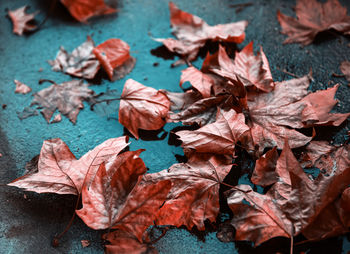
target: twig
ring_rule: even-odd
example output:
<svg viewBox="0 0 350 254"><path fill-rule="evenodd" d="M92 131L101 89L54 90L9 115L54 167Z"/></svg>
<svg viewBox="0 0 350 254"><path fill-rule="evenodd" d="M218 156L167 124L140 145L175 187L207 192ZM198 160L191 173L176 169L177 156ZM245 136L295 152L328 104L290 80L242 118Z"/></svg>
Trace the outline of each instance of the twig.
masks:
<svg viewBox="0 0 350 254"><path fill-rule="evenodd" d="M345 77L345 75L343 74L332 73L332 76L335 77Z"/></svg>
<svg viewBox="0 0 350 254"><path fill-rule="evenodd" d="M284 69L283 70L277 67L276 68L276 69L288 75L292 76L296 78L301 78L295 74L292 73Z"/></svg>
<svg viewBox="0 0 350 254"><path fill-rule="evenodd" d="M236 8L235 12L237 13L241 12L244 8L254 5L253 4L252 2L247 2L249 3L232 4L229 6L232 8Z"/></svg>
<svg viewBox="0 0 350 254"><path fill-rule="evenodd" d="M38 31L46 22L53 12L57 3L57 0L52 0L50 6L49 10L43 21L37 26L35 26L37 27L29 32L34 33Z"/></svg>

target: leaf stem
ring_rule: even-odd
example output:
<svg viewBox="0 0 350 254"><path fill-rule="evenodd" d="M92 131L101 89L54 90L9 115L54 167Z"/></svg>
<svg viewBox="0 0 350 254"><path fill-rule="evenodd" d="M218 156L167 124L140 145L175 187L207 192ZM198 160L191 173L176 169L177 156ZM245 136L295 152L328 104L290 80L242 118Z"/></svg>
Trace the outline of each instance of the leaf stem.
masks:
<svg viewBox="0 0 350 254"><path fill-rule="evenodd" d="M40 30L40 29L46 22L53 12L57 3L57 0L52 0L50 5L49 10L47 14L41 23L37 26L35 26L37 27L29 32L34 33Z"/></svg>
<svg viewBox="0 0 350 254"><path fill-rule="evenodd" d="M43 82L48 82L53 84L56 85L57 85L57 83L51 80L47 79L41 79L37 82L40 84L45 83Z"/></svg>
<svg viewBox="0 0 350 254"><path fill-rule="evenodd" d="M62 237L70 228L71 227L76 215L76 212L75 212L78 208L79 203L81 195L81 193L79 193L77 200L75 205L74 212L69 222L63 231L57 236L55 236L52 242L53 247L57 247L59 245L59 241Z"/></svg>

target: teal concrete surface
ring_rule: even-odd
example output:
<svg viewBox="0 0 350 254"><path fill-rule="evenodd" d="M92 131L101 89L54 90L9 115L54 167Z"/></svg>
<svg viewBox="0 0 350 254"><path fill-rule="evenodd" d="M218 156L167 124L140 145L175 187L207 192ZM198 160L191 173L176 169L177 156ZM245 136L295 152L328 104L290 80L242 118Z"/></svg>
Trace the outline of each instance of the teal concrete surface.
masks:
<svg viewBox="0 0 350 254"><path fill-rule="evenodd" d="M150 53L151 49L155 49L161 45L152 40L150 36L161 38L171 37L168 7L168 0L119 0L118 5L119 13L91 20L86 24L81 24L72 19L63 6L59 5L39 32L29 35L20 37L12 33L12 25L6 14L8 9L16 9L26 4L30 6L29 12L40 10L38 20L43 19L49 8L50 0L0 0L0 104L7 104L6 109L0 109L0 161L0 253L103 253L101 232L89 229L80 219L76 220L57 248L50 247L52 237L63 230L74 211L75 197L48 194L38 195L4 185L23 174L25 163L38 154L44 140L58 137L65 141L77 158L107 139L125 134L123 127L117 122L117 111L109 117L101 116L90 110L88 105L79 113L76 126L63 117L62 122L48 125L41 115L22 120L18 118L16 112L22 111L32 100L31 94L24 95L14 94L15 86L12 80L16 79L30 86L36 92L51 84L38 84L39 79L51 79L58 83L72 80L70 76L52 71L46 60L54 59L61 44L70 51L85 41L87 35L91 35L97 45L111 38L119 38L127 42L131 48L131 53L137 60L134 70L123 79L113 82L102 77L100 84L92 84L91 88L97 93L112 89L121 91L127 78L131 78L153 88L180 92L179 82L181 71L185 66L170 68L171 63L178 58L165 60ZM175 3L182 9L200 16L210 24L226 23L245 19L249 21L246 34L246 40L237 47L242 48L253 40L257 49L261 44L269 60L274 79L278 81L292 78L277 69L284 69L301 76L307 74L312 67L314 80L309 89L316 90L330 87L337 83L341 83L336 96L340 103L335 108L335 112L350 112L350 90L345 79L333 77L331 73L340 73L339 66L341 61L350 59L349 37L337 35L320 35L314 44L303 48L296 44L282 45L285 36L280 34L280 27L276 18L277 8L292 16L294 1L261 0L249 1L254 4L237 13L229 5L248 1L218 0L194 1L176 0ZM173 229L155 245L159 252L172 254L183 253L272 253L277 251L269 245L255 250L248 244L236 243L223 243L216 239L215 232L207 232L203 242L194 234L182 229ZM182 148L168 145L169 131L179 124L168 124L163 128L167 135L164 139L152 141L131 139L130 150L142 148L146 149L142 156L150 172L156 172L169 167L176 162L176 154L182 155ZM349 241L343 236L319 243L310 246L310 253L331 253L321 251L329 250L333 253L346 253L350 248ZM321 129L323 137L336 143L344 142L350 125L348 121L339 128ZM80 240L89 240L92 244L86 248L81 247ZM288 249L288 242L282 240L282 250ZM200 67L203 59L199 58L193 65ZM350 12L350 1L342 1Z"/></svg>

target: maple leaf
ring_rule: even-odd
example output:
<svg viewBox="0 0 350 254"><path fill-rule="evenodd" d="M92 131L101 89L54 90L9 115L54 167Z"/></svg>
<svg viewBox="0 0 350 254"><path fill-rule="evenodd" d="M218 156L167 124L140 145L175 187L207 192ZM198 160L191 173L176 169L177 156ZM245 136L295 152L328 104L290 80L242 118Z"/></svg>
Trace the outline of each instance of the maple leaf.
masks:
<svg viewBox="0 0 350 254"><path fill-rule="evenodd" d="M164 126L165 122L170 106L169 99L162 93L153 88L145 86L129 78L126 82L121 96L119 112L119 122L129 130L136 139L138 139L138 129L151 130L157 130Z"/></svg>
<svg viewBox="0 0 350 254"><path fill-rule="evenodd" d="M68 147L60 138L44 141L37 164L36 170L32 171L8 184L8 185L39 193L75 194L76 195L80 193L84 184L88 185L96 173L101 163L106 161L110 158L117 155L128 145L126 136L109 139L93 149L77 160Z"/></svg>
<svg viewBox="0 0 350 254"><path fill-rule="evenodd" d="M80 22L87 22L88 19L92 17L102 15L114 13L118 10L115 9L110 7L105 4L104 0L60 0L61 2L68 10L73 17Z"/></svg>
<svg viewBox="0 0 350 254"><path fill-rule="evenodd" d="M318 216L312 223L303 230L303 234L307 239L312 240L320 240L340 235L349 232L350 222L350 188L347 188L338 199L334 202L328 205Z"/></svg>
<svg viewBox="0 0 350 254"><path fill-rule="evenodd" d="M25 10L29 7L25 5L26 6L24 6L12 11L8 11L8 14L13 24L13 33L18 35L22 35L25 32L29 32L34 30L38 27L37 26L29 23L34 20L35 16L40 12L38 11L37 11L31 14L27 14Z"/></svg>
<svg viewBox="0 0 350 254"><path fill-rule="evenodd" d="M348 61L343 61L340 66L340 69L345 76L346 80L350 82L350 62Z"/></svg>
<svg viewBox="0 0 350 254"><path fill-rule="evenodd" d="M129 54L130 49L129 45L125 42L119 39L110 39L94 48L93 52L104 69L108 75L109 79L113 81L122 78L132 71L135 65L136 59Z"/></svg>
<svg viewBox="0 0 350 254"><path fill-rule="evenodd" d="M249 130L249 128L245 123L244 115L241 113L238 114L232 109L228 111L218 110L216 120L214 123L208 124L195 131L187 131L187 130L176 132L176 134L181 139L183 148L188 148L196 150L196 152L207 153L224 154L233 155L236 142L241 140Z"/></svg>
<svg viewBox="0 0 350 254"><path fill-rule="evenodd" d="M110 244L105 245L106 249L106 253L109 254L141 254L145 253L152 254L158 254L157 250L152 247L148 244L140 242L135 236L124 231L120 230L116 230L116 231L111 232L103 236L104 239L110 242Z"/></svg>
<svg viewBox="0 0 350 254"><path fill-rule="evenodd" d="M217 113L217 108L228 99L228 96L215 96L207 98L199 99L195 93L173 93L167 92L166 94L169 98L172 104L171 109L168 116L167 122L181 122L187 125L191 125L195 123L201 126L211 123L215 121L215 117ZM173 112L178 111L180 112Z"/></svg>
<svg viewBox="0 0 350 254"><path fill-rule="evenodd" d="M329 174L320 173L316 179L312 180L307 176L294 156L289 146L287 140L276 165L276 172L278 176L275 183L265 195L253 192L250 186L238 186L238 188L248 190L244 192L236 190L229 191L228 203L235 215L231 221L237 230L236 237L237 240L251 240L257 245L272 238L278 236L287 236L292 237L304 232L304 230L310 230L310 227L324 211L329 212L328 208L347 187L350 180L350 172L349 145L344 146L342 156L334 158L332 168L328 170ZM249 204L242 203L245 199ZM343 158L347 158L345 164Z"/></svg>
<svg viewBox="0 0 350 254"><path fill-rule="evenodd" d="M90 186L84 186L82 192L82 198L83 208L76 211L77 215L90 227L94 229L104 229L109 228L120 229L136 236L140 242L142 239L142 235L149 226L152 225L159 207L162 205L167 196L171 186L169 181L161 181L155 184L142 181L142 176L146 171L146 167L139 155L143 150L139 150L134 152L126 152L120 155L106 165L102 162Z"/></svg>
<svg viewBox="0 0 350 254"><path fill-rule="evenodd" d="M70 54L61 46L56 56L56 60L50 60L48 61L54 71L60 71L73 76L83 78L90 79L94 78L100 67L100 63L92 52L95 46L92 39L89 35L86 41L75 49Z"/></svg>
<svg viewBox="0 0 350 254"><path fill-rule="evenodd" d="M255 167L251 178L252 183L265 187L271 185L277 181L278 176L275 171L276 167L276 165L279 155L278 157L277 146L267 152L257 160L256 161Z"/></svg>
<svg viewBox="0 0 350 254"><path fill-rule="evenodd" d="M214 84L214 80L208 75L205 74L199 70L194 67L189 67L184 70L182 70L182 73L180 81L180 87L184 83L188 81L190 82L192 86L200 92L204 99L210 97L211 93L211 88Z"/></svg>
<svg viewBox="0 0 350 254"><path fill-rule="evenodd" d="M14 80L14 82L16 86L15 93L27 94L28 93L32 91L32 89L28 86L21 82L17 80Z"/></svg>
<svg viewBox="0 0 350 254"><path fill-rule="evenodd" d="M192 61L196 59L200 48L204 46L207 40L241 43L245 38L245 33L244 31L247 25L247 21L240 21L235 23L223 24L212 26L208 25L205 21L198 17L181 10L173 3L169 1L170 19L172 28L172 32L178 40L170 38L168 39L155 39L156 41L161 42L172 52L180 54L188 61Z"/></svg>
<svg viewBox="0 0 350 254"><path fill-rule="evenodd" d="M248 240L253 242L255 246L259 245L264 242L272 238L280 236L285 237L291 237L292 235L291 226L289 221L284 219L283 213L274 203L274 201L271 197L254 192L249 185L239 185L236 187L243 190L246 192L239 191L225 192L228 196L227 201L230 208L233 212L234 216L232 220L232 224L236 230L235 240Z"/></svg>
<svg viewBox="0 0 350 254"><path fill-rule="evenodd" d="M279 22L282 28L282 33L288 35L288 38L283 43L300 43L304 45L307 45L312 43L318 33L331 29L336 30L345 34L350 34L350 16L347 15L347 9L340 4L338 0L329 0L325 3L321 3L316 0L298 0L295 9L297 19L285 15L278 11L277 16Z"/></svg>
<svg viewBox="0 0 350 254"><path fill-rule="evenodd" d="M84 108L83 101L87 101L93 98L94 92L88 88L88 84L86 84L81 80L74 80L65 82L59 85L55 83L49 87L42 90L34 94L33 93L34 98L31 105L37 104L44 108L41 111L41 112L48 123L49 123L52 116L57 109L64 115L68 117L71 122L75 124L80 110Z"/></svg>
<svg viewBox="0 0 350 254"><path fill-rule="evenodd" d="M329 125L338 126L347 119L350 115L350 113L343 113L345 114L337 113L329 113L332 109L338 102L338 101L334 99L335 94L339 86L339 83L331 88L324 90L317 91L310 94L301 100L301 102L306 102L309 106L305 110L306 113L304 118L304 122L308 122L308 118L311 113L313 115L310 126L317 125Z"/></svg>
<svg viewBox="0 0 350 254"><path fill-rule="evenodd" d="M268 61L263 51L262 47L260 47L260 51L255 57L253 50L253 42L251 42L241 50L241 51L236 53L234 61L231 60L223 47L219 46L218 56L218 61L219 69L210 69L215 73L228 79L236 81L238 76L241 82L243 82L244 86L254 86L259 89L265 92L271 92L274 88L274 84L269 65Z"/></svg>
<svg viewBox="0 0 350 254"><path fill-rule="evenodd" d="M308 143L313 137L308 137L291 128L304 128L303 120L307 117L303 117L303 112L306 107L306 103L301 103L300 100L304 98L308 93L307 89L309 85L309 80L308 76L304 76L304 77L281 82L276 82L274 90L268 93L248 93L248 110L246 114L248 118L247 123L251 130L250 130L253 143L253 146L258 146L260 154L266 147L275 147L282 148L284 143L285 138L290 137L289 143L293 149L294 148L302 146Z"/></svg>
<svg viewBox="0 0 350 254"><path fill-rule="evenodd" d="M169 169L161 171L157 173L149 174L145 175L145 181L156 183L160 181L169 180L173 183L166 201L157 214L156 225L171 225L179 227L185 225L188 229L192 229L194 225L200 230L205 230L204 222L207 218L211 222L215 221L219 211L219 192L220 184L228 173L232 167L232 157L228 156L207 154L195 154L190 157L188 163L180 163L172 165Z"/></svg>

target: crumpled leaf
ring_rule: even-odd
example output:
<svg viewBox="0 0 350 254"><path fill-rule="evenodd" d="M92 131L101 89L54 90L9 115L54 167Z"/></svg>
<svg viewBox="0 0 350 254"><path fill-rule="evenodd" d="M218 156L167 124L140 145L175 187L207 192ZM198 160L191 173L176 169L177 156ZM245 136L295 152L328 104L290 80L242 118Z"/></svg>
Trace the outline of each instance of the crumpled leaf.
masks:
<svg viewBox="0 0 350 254"><path fill-rule="evenodd" d="M208 124L202 127L197 130L191 131L186 130L182 131L176 132L176 134L182 142L182 147L193 149L197 152L204 153L224 154L233 155L234 153L235 143L241 140L249 130L249 128L245 123L244 115L241 113L238 114L232 109L228 111L218 110L218 111L215 123Z"/></svg>
<svg viewBox="0 0 350 254"><path fill-rule="evenodd" d="M345 76L346 80L350 82L350 62L348 61L343 61L340 66L340 69Z"/></svg>
<svg viewBox="0 0 350 254"><path fill-rule="evenodd" d="M56 60L50 60L48 61L54 71L60 71L73 76L83 78L90 79L94 78L100 67L100 63L92 52L95 46L92 39L89 35L86 41L75 49L70 54L61 46L56 56Z"/></svg>
<svg viewBox="0 0 350 254"><path fill-rule="evenodd" d="M295 9L297 19L292 17L287 16L278 11L277 16L279 22L282 28L282 33L288 35L288 38L283 43L300 43L304 45L307 45L312 43L318 33L331 29L333 29L345 34L350 34L350 16L347 15L347 9L340 4L338 0L329 0L324 3L319 2L316 0L298 0Z"/></svg>
<svg viewBox="0 0 350 254"><path fill-rule="evenodd" d="M125 42L119 39L110 39L94 48L93 52L104 69L108 75L109 79L113 81L117 80L122 78L132 71L135 65L136 59L129 54L130 49L129 45Z"/></svg>
<svg viewBox="0 0 350 254"><path fill-rule="evenodd" d="M94 92L88 88L88 84L86 84L81 80L74 80L65 82L59 85L55 83L49 87L42 90L34 94L34 98L31 105L39 104L42 108L41 112L48 123L56 110L57 109L64 115L69 118L71 122L75 124L80 110L84 108L83 101L88 101L93 98Z"/></svg>
<svg viewBox="0 0 350 254"><path fill-rule="evenodd" d="M68 147L62 140L58 138L44 141L40 154L37 167L37 171L32 171L25 175L20 177L8 184L8 185L39 193L46 193L69 194L77 195L81 192L84 182L88 187L91 180L94 176L102 163L117 155L128 145L126 136L109 139L93 149L77 160Z"/></svg>
<svg viewBox="0 0 350 254"><path fill-rule="evenodd" d="M77 20L84 23L89 19L92 17L96 16L109 14L114 13L118 10L115 9L110 7L105 4L104 0L60 0L62 4L66 7L72 16Z"/></svg>
<svg viewBox="0 0 350 254"><path fill-rule="evenodd" d="M32 91L32 89L30 87L23 83L17 80L14 80L14 82L16 86L15 93L27 94L28 93Z"/></svg>
<svg viewBox="0 0 350 254"><path fill-rule="evenodd" d="M151 87L147 87L129 78L125 83L121 98L119 112L119 122L130 131L135 138L138 139L138 129L151 130L157 130L164 126L170 106L170 101L164 94Z"/></svg>
<svg viewBox="0 0 350 254"><path fill-rule="evenodd" d="M350 164L350 159L349 155L348 146L331 146L328 142L324 141L313 141L306 147L306 151L301 160L301 164L308 168L315 167L321 170L323 170L327 173L331 173L335 164L338 164L337 167L344 168L348 167Z"/></svg>
<svg viewBox="0 0 350 254"><path fill-rule="evenodd" d="M266 56L263 51L262 47L260 47L260 50L256 56L254 55L253 48L253 42L251 42L241 51L236 53L234 61L232 61L226 53L225 49L220 46L218 53L218 61L219 69L210 69L215 73L223 77L236 81L238 76L240 80L246 87L253 86L265 92L271 92L274 88L274 84L268 61Z"/></svg>
<svg viewBox="0 0 350 254"><path fill-rule="evenodd" d="M160 209L157 215L156 222L157 225L171 225L179 227L185 225L188 229L192 229L195 225L200 230L205 230L204 222L207 218L211 222L215 221L220 209L219 202L219 192L220 184L229 172L232 166L232 157L219 155L205 154L195 154L189 158L188 163L180 163L172 165L168 170L164 170L157 173L149 174L145 175L145 180L156 183L160 181L169 180L173 183L165 203Z"/></svg>
<svg viewBox="0 0 350 254"><path fill-rule="evenodd" d="M120 230L117 230L104 235L103 238L109 242L109 244L105 245L106 248L105 253L108 254L145 254L143 253L152 254L157 254L158 252L156 249L149 245L150 244L140 242L139 240L132 235L124 231Z"/></svg>
<svg viewBox="0 0 350 254"><path fill-rule="evenodd" d="M170 20L172 28L172 32L177 39L155 39L155 40L164 44L170 51L181 55L188 61L192 61L196 59L200 48L204 46L207 40L241 43L245 38L245 33L244 31L249 22L245 21L241 21L227 24L221 24L213 26L208 25L204 20L196 16L181 10L173 3L169 1L170 16Z"/></svg>
<svg viewBox="0 0 350 254"><path fill-rule="evenodd" d="M77 215L90 227L94 229L118 228L136 236L139 241L142 241L142 236L145 231L154 221L159 208L163 203L167 196L171 186L169 181L161 181L156 184L151 184L141 180L143 175L147 170L145 165L139 155L143 150L139 150L134 152L126 152L121 154L114 160L106 164L102 163L99 168L90 186L84 186L82 192L82 198L83 208L76 211Z"/></svg>
<svg viewBox="0 0 350 254"><path fill-rule="evenodd" d="M36 15L40 12L39 11L29 14L26 13L26 9L29 7L25 5L26 6L24 6L12 11L8 11L8 14L13 24L13 32L14 34L21 35L25 32L29 32L34 30L38 27L36 25L29 23L34 20Z"/></svg>

